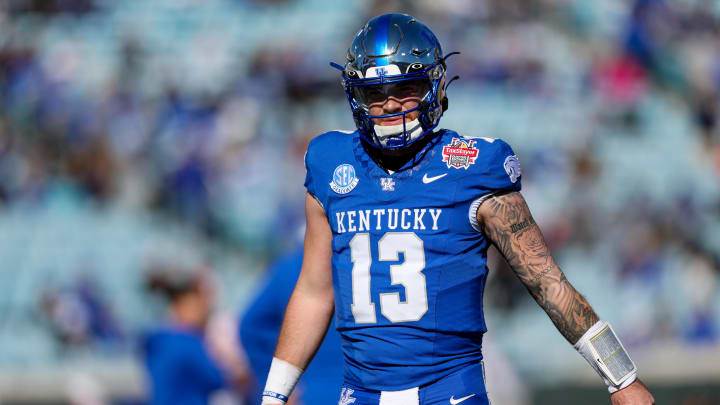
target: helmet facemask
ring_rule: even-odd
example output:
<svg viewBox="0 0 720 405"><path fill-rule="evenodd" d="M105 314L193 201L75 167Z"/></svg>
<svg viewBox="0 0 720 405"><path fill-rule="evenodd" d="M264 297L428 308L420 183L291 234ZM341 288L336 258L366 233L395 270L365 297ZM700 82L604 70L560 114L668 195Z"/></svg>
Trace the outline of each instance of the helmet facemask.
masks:
<svg viewBox="0 0 720 405"><path fill-rule="evenodd" d="M385 149L403 149L432 131L438 124L443 111L439 93L444 72L442 64L438 62L426 67L418 63L409 67L417 69L413 72L360 79L350 79L345 71L343 82L356 125L363 139L373 146ZM388 114L372 114L373 107L381 108L390 98L402 105L410 101L417 100L417 105L406 110ZM394 118L401 118L400 124L392 125L375 124L372 120ZM416 111L420 112L415 119L409 120L407 116ZM395 70L392 65L384 68L386 70Z"/></svg>
<svg viewBox="0 0 720 405"><path fill-rule="evenodd" d="M369 145L382 149L403 149L432 132L437 126L447 104L442 93L442 85L445 74L445 58L438 40L429 28L411 16L403 14L386 14L372 19L358 32L349 48L346 65L330 64L342 71L342 81L359 134ZM418 105L403 111L384 114L371 106L372 102L389 101L388 97L395 97L395 101L402 100L404 93L402 87L410 84L414 87ZM377 125L372 121L385 119L398 117L397 125ZM417 111L418 117L410 121L406 118Z"/></svg>

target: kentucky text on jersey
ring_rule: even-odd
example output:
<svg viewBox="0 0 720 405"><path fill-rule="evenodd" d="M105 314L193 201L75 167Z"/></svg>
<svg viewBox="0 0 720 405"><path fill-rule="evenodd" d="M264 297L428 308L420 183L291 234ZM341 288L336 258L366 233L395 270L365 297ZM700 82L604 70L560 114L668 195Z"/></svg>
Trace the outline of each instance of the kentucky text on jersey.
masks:
<svg viewBox="0 0 720 405"><path fill-rule="evenodd" d="M336 232L340 234L347 232L363 232L373 230L394 230L398 229L405 230L438 230L438 222L442 213L442 209L427 208L416 208L412 209L402 208L393 208L391 209L374 209L343 211L335 213L336 225Z"/></svg>
<svg viewBox="0 0 720 405"><path fill-rule="evenodd" d="M358 133L329 132L312 139L306 155L307 174L305 184L308 191L322 205L332 232L332 272L335 306L335 325L342 338L345 357L344 380L346 384L372 390L397 391L428 384L478 363L482 357L482 337L486 329L482 300L487 274L486 260L489 244L474 215L481 200L491 193L518 191L521 187L521 173L515 154L508 144L499 139L469 138L450 130L442 130L417 154L418 158L391 174L383 170L365 153Z"/></svg>

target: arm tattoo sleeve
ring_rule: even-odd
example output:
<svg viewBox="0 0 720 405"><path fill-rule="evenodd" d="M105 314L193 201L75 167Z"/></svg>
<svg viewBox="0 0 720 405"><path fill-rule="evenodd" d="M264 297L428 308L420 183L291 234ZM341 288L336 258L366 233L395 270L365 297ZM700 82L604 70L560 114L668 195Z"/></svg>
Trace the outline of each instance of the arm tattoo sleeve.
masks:
<svg viewBox="0 0 720 405"><path fill-rule="evenodd" d="M519 192L514 192L494 196L483 202L478 211L478 220L482 225L484 232L496 246L506 259L513 270L538 304L544 309L562 335L572 344L576 343L589 328L598 321L598 317L584 297L574 289L554 260L539 228L533 219L525 200Z"/></svg>

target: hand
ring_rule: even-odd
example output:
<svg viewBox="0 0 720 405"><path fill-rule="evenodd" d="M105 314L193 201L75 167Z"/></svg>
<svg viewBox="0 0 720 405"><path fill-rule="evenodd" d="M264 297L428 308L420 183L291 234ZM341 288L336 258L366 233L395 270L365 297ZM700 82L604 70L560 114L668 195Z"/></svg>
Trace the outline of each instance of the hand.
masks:
<svg viewBox="0 0 720 405"><path fill-rule="evenodd" d="M648 388L638 379L625 388L610 395L612 405L652 405L656 403Z"/></svg>

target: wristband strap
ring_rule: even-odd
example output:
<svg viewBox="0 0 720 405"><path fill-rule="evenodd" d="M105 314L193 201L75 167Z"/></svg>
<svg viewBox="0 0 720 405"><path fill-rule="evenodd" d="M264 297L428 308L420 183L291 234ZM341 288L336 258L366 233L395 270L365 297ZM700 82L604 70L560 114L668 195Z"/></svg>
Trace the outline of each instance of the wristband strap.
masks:
<svg viewBox="0 0 720 405"><path fill-rule="evenodd" d="M283 402L286 403L289 399L290 398L286 396L275 392L269 391L267 391L267 390L262 393L263 397L269 397L278 399Z"/></svg>
<svg viewBox="0 0 720 405"><path fill-rule="evenodd" d="M274 357L271 364L263 394L263 403L286 403L291 393L303 372L303 370L281 359Z"/></svg>
<svg viewBox="0 0 720 405"><path fill-rule="evenodd" d="M574 346L600 376L608 387L608 392L613 393L626 387L637 379L637 369L622 345L609 323L599 321L589 329Z"/></svg>

